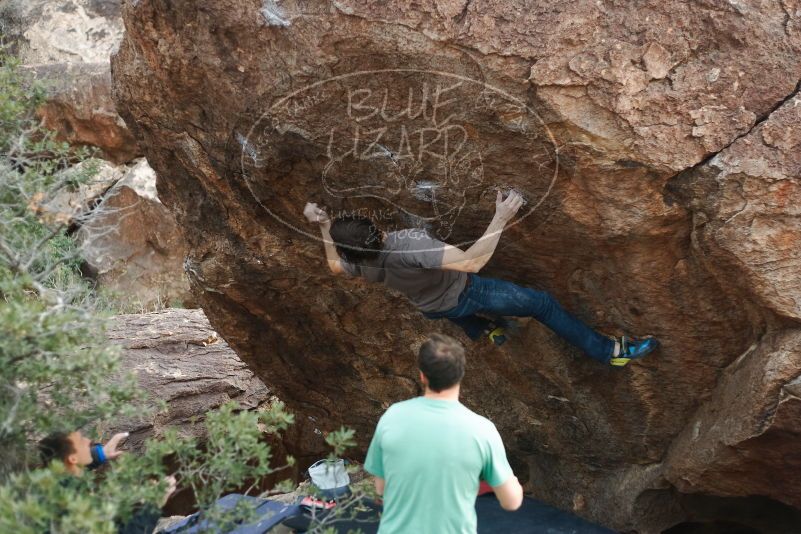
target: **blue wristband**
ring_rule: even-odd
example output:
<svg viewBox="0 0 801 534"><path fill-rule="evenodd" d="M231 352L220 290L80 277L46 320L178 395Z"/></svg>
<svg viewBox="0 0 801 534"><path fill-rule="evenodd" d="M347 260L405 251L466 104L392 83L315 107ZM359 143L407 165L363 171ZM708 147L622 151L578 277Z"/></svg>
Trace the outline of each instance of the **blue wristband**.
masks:
<svg viewBox="0 0 801 534"><path fill-rule="evenodd" d="M106 463L107 459L102 445L98 444L99 445L95 445L95 448L99 464L103 465L102 464Z"/></svg>

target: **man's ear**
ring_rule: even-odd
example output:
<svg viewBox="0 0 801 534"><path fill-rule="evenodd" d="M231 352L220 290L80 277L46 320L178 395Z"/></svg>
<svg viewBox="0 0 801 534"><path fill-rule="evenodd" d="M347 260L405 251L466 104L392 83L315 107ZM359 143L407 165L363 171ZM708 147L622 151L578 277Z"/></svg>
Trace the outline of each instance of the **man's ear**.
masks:
<svg viewBox="0 0 801 534"><path fill-rule="evenodd" d="M77 466L79 461L77 453L72 453L68 455L65 457L64 462L68 467Z"/></svg>
<svg viewBox="0 0 801 534"><path fill-rule="evenodd" d="M428 386L428 382L426 377L425 376L422 371L419 371L419 377L422 384L426 387Z"/></svg>

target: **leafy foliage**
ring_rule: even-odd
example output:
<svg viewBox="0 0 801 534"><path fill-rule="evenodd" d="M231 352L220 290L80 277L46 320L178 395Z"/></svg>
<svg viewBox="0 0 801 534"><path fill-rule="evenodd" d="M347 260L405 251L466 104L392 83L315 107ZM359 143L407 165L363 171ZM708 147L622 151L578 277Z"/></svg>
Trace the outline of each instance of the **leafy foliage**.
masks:
<svg viewBox="0 0 801 534"><path fill-rule="evenodd" d="M208 434L202 445L195 439L180 438L174 431L168 431L162 440L150 443L149 452L163 457L172 456L178 465L178 475L184 485L192 489L203 517L212 521L223 531L228 524L248 518L249 509L235 510L231 513L222 513L211 505L230 488L241 488L250 482L250 487L244 490L245 494L252 493L262 479L293 464L294 460L290 457L286 466L275 468L270 465L272 457L271 446L264 441L262 429L271 434L285 430L293 421L293 416L285 411L283 403L275 402L267 410L259 412L242 411L235 414L236 407L234 403L225 404L217 411L208 413L205 420Z"/></svg>

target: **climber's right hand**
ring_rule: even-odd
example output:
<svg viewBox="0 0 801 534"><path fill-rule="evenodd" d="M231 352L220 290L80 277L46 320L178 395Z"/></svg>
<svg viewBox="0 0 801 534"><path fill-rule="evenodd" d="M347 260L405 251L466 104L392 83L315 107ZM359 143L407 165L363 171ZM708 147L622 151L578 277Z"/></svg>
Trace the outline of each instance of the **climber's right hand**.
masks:
<svg viewBox="0 0 801 534"><path fill-rule="evenodd" d="M500 190L497 192L496 203L496 208L495 217L505 223L512 219L525 202L524 198L517 191L511 190L505 200L503 199L503 195Z"/></svg>
<svg viewBox="0 0 801 534"><path fill-rule="evenodd" d="M316 203L308 202L305 206L303 213L309 222L316 223L324 224L330 222L330 220L326 212L322 209L318 207Z"/></svg>
<svg viewBox="0 0 801 534"><path fill-rule="evenodd" d="M169 475L163 479L166 486L165 492L162 497L161 503L161 507L164 507L171 496L176 492L177 488L177 480L175 476Z"/></svg>

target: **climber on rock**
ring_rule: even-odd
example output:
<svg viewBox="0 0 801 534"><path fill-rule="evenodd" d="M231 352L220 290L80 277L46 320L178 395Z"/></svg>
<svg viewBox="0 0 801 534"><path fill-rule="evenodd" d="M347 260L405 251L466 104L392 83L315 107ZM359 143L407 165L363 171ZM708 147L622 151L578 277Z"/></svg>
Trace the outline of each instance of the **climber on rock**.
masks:
<svg viewBox="0 0 801 534"><path fill-rule="evenodd" d="M497 345L503 344L513 323L503 317L533 317L595 360L614 366L625 366L630 360L644 357L658 346L657 340L651 336L640 338L625 336L615 338L600 334L564 309L549 293L521 286L505 280L483 277L476 274L487 264L495 250L506 224L513 218L524 202L517 192L511 191L504 200L500 190L497 195L495 215L481 238L465 251L430 237L424 229L407 229L386 233L368 218L359 216L343 216L332 221L325 211L313 203L306 203L303 215L311 222L319 223L329 267L334 274L345 273L383 284L402 293L429 319L446 318L461 327L472 341L487 337Z"/></svg>

